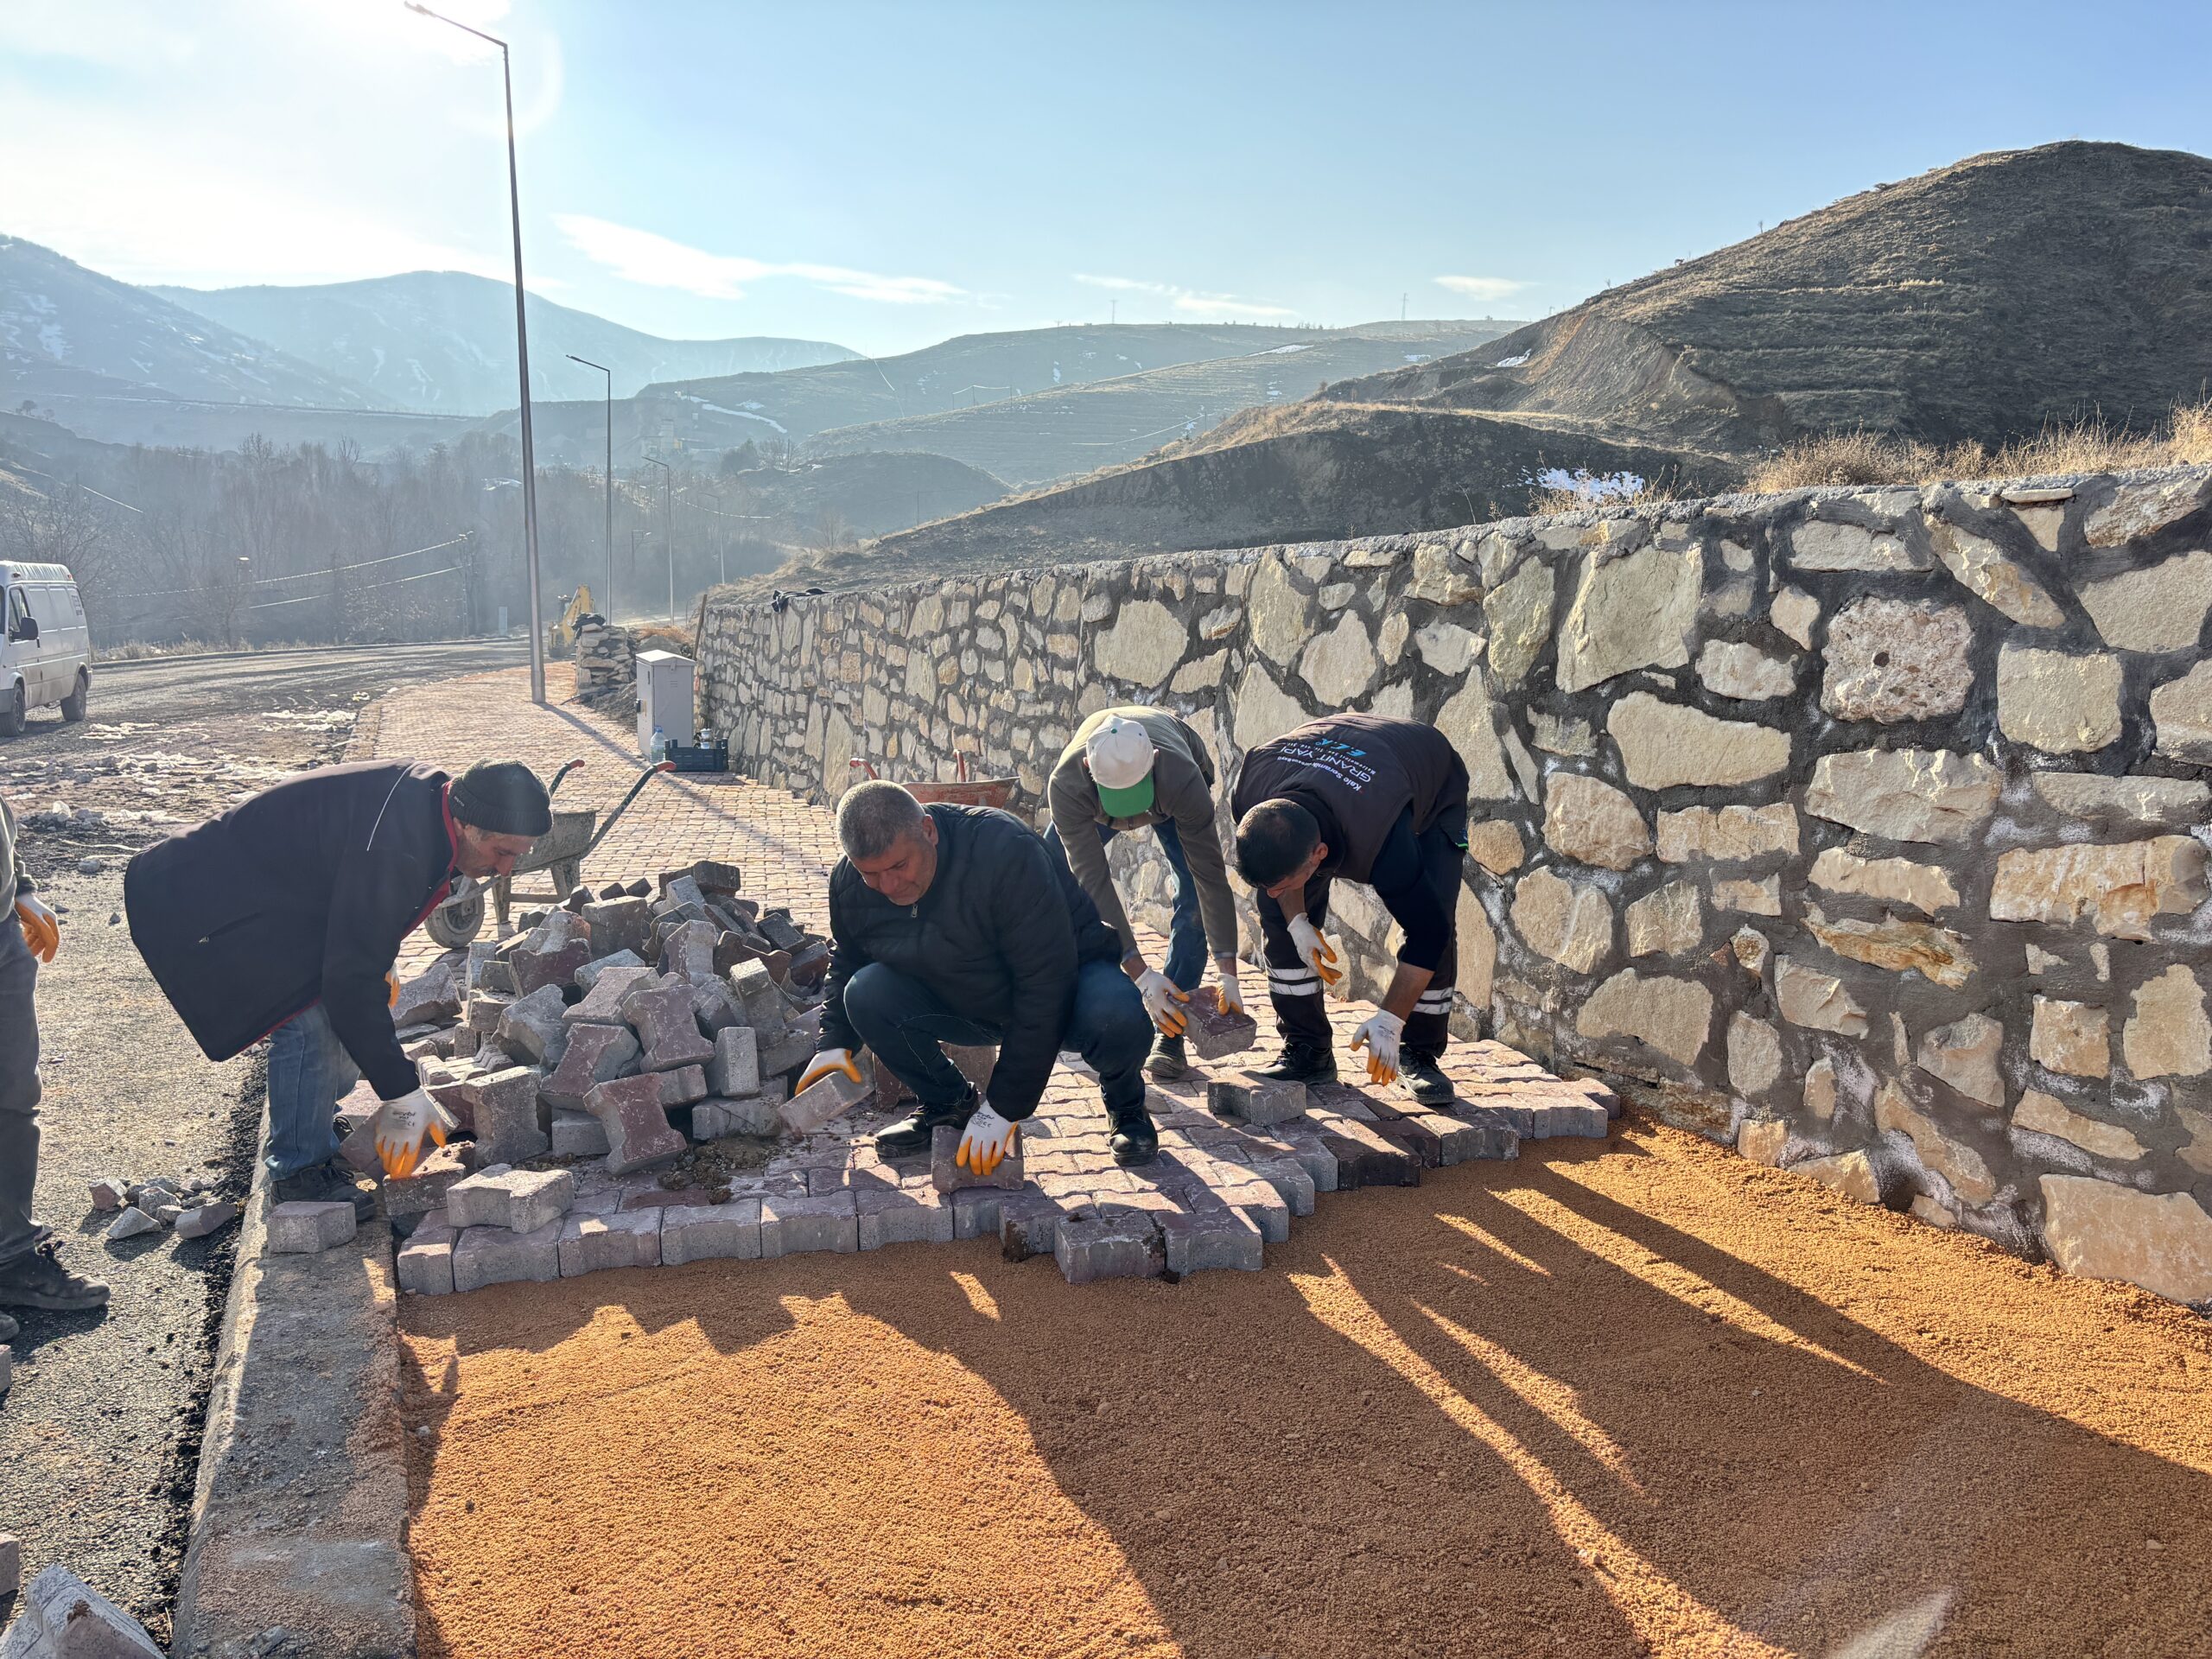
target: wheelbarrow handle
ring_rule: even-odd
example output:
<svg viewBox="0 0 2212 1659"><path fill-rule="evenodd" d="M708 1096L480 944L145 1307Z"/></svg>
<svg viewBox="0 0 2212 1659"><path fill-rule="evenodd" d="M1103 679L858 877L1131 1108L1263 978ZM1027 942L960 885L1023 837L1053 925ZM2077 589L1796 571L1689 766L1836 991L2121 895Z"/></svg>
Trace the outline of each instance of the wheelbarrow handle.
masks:
<svg viewBox="0 0 2212 1659"><path fill-rule="evenodd" d="M864 759L856 758L849 760L849 768L858 768L862 770L868 780L875 780L879 775L871 762Z"/></svg>
<svg viewBox="0 0 2212 1659"><path fill-rule="evenodd" d="M556 772L552 780L546 788L549 798L557 791L565 778L572 772L582 768L587 762L580 757L566 761Z"/></svg>
<svg viewBox="0 0 2212 1659"><path fill-rule="evenodd" d="M673 761L664 760L645 768L623 799L598 825L595 832L583 850L576 855L579 863L600 845L620 816L634 801L645 786L658 775L674 772L677 766Z"/></svg>

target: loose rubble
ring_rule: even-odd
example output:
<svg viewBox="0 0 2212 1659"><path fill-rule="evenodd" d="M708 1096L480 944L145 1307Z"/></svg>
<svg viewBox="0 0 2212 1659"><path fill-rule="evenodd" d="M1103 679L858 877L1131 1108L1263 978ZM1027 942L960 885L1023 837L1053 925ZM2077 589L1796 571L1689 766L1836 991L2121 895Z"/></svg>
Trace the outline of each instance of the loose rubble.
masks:
<svg viewBox="0 0 2212 1659"><path fill-rule="evenodd" d="M0 1659L162 1659L162 1650L130 1615L58 1563L40 1571L25 1591L19 1612L0 1641Z"/></svg>

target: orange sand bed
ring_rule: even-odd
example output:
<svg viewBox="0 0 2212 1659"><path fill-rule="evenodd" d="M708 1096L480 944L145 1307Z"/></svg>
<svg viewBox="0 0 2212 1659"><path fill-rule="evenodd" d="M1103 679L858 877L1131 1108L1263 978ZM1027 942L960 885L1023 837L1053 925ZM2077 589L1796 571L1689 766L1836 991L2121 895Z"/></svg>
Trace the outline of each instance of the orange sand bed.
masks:
<svg viewBox="0 0 2212 1659"><path fill-rule="evenodd" d="M2212 1652L2212 1325L2128 1287L2065 1279L1634 1119L1606 1145L1549 1143L1522 1161L1432 1171L1422 1186L1329 1196L1259 1273L1068 1287L1049 1260L1008 1265L986 1242L642 1271L404 1303L415 1517L413 1538L425 1655L540 1656L1002 1656L1760 1655L2174 1655Z"/></svg>

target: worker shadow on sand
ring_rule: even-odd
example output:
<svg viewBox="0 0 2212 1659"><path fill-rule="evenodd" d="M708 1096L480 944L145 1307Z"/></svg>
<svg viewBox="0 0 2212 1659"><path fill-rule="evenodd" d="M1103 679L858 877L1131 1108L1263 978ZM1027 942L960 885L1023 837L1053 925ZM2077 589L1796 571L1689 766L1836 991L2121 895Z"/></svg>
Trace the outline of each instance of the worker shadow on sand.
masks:
<svg viewBox="0 0 2212 1659"><path fill-rule="evenodd" d="M1594 1192L1572 1177L1592 1147L1546 1160L1436 1171L1427 1185L1323 1200L1344 1224L1304 1224L1261 1273L1067 1287L1048 1262L964 1264L994 1303L989 1318L949 1274L928 1297L873 1295L864 1269L849 1276L852 1307L967 1365L1017 1411L1065 1493L1111 1536L1186 1653L1839 1652L1886 1619L1974 1618L1986 1637L2074 1628L2085 1605L2108 1639L2140 1639L2139 1651L2185 1651L2202 1635L2212 1482L2203 1474L1961 1380L1770 1273Z"/></svg>

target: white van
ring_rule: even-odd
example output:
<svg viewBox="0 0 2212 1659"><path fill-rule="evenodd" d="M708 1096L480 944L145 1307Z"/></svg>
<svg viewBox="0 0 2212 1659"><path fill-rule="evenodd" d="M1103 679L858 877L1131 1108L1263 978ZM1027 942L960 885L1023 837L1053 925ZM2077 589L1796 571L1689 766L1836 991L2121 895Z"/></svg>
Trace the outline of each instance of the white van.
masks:
<svg viewBox="0 0 2212 1659"><path fill-rule="evenodd" d="M88 626L73 575L60 563L0 563L0 588L4 588L4 632L0 633L0 737L20 734L30 709L58 704L66 721L77 721L86 718L91 657Z"/></svg>

